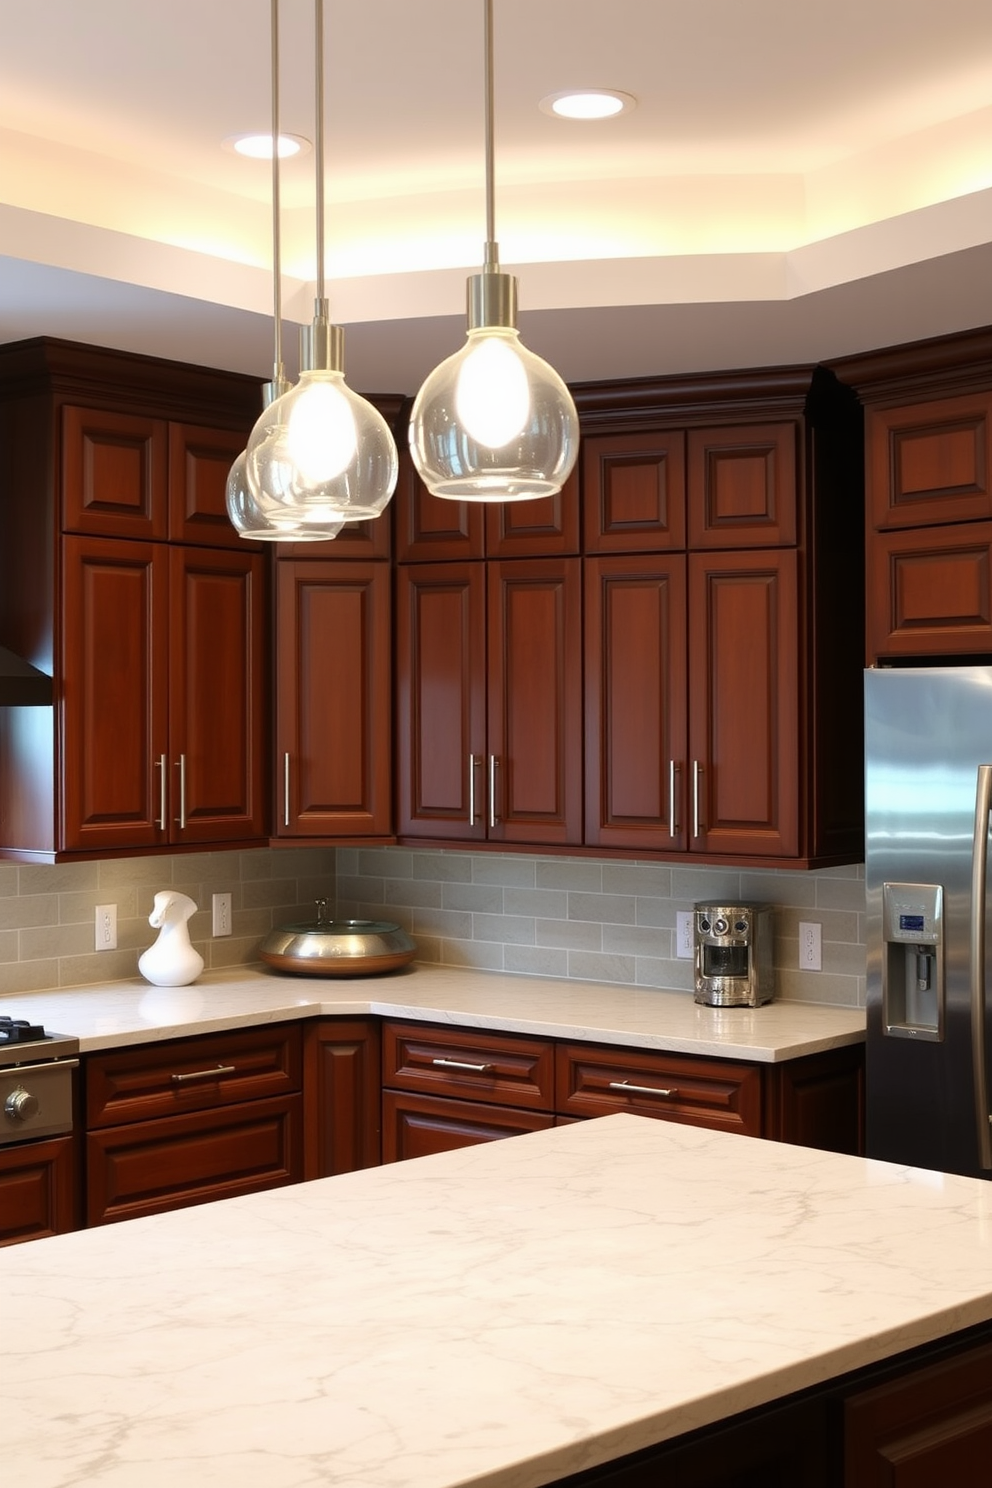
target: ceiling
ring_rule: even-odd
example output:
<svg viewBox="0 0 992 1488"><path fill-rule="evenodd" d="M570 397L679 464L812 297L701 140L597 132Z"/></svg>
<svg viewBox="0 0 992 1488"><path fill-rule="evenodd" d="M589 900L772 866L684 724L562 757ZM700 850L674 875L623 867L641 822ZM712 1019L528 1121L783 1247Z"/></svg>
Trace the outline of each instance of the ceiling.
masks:
<svg viewBox="0 0 992 1488"><path fill-rule="evenodd" d="M992 7L984 0L683 0L495 0L496 233L503 267L519 274L522 337L571 381L810 361L992 323ZM273 362L271 168L223 148L226 136L270 127L269 0L45 0L0 0L0 342L46 333L266 376ZM480 269L485 237L482 0L325 0L327 290L333 319L345 325L348 382L363 391L410 392L464 337L465 276ZM314 290L314 152L282 167L283 312L287 371L296 372L296 326L311 319ZM282 129L314 139L313 0L280 0ZM599 124L561 122L538 109L540 98L573 85L621 88L638 99L633 112Z"/></svg>

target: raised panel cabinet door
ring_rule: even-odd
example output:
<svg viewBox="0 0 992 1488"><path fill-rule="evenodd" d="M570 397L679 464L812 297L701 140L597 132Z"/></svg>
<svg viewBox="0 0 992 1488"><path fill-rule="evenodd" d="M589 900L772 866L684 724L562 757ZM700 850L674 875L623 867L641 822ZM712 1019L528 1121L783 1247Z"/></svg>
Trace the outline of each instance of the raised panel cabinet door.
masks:
<svg viewBox="0 0 992 1488"><path fill-rule="evenodd" d="M61 832L64 849L94 850L156 846L169 840L167 823L169 602L168 550L166 545L70 536L63 542L62 603L62 700L58 771L62 780Z"/></svg>
<svg viewBox="0 0 992 1488"><path fill-rule="evenodd" d="M992 392L987 391L900 408L873 408L868 411L866 425L869 520L879 530L966 521L992 519Z"/></svg>
<svg viewBox="0 0 992 1488"><path fill-rule="evenodd" d="M686 846L686 570L684 554L593 557L584 564L585 684L585 842L590 845L668 850Z"/></svg>
<svg viewBox="0 0 992 1488"><path fill-rule="evenodd" d="M454 839L484 839L487 831L484 804L486 734L485 635L486 576L484 563L459 563L401 566L396 570L396 710L397 830L399 834Z"/></svg>
<svg viewBox="0 0 992 1488"><path fill-rule="evenodd" d="M165 420L142 415L65 404L61 413L62 527L68 531L126 538L165 540L168 526L168 427Z"/></svg>
<svg viewBox="0 0 992 1488"><path fill-rule="evenodd" d="M77 1215L74 1137L66 1136L47 1140L18 1143L0 1150L0 1247L73 1230L77 1227Z"/></svg>
<svg viewBox="0 0 992 1488"><path fill-rule="evenodd" d="M583 493L584 525L584 551L590 553L677 550L685 548L685 433L679 430L642 433L595 435L584 438L580 453Z"/></svg>
<svg viewBox="0 0 992 1488"><path fill-rule="evenodd" d="M687 469L688 545L694 549L764 547L795 544L797 536L798 429L792 422L690 430L688 434Z"/></svg>
<svg viewBox="0 0 992 1488"><path fill-rule="evenodd" d="M276 832L283 837L363 838L389 835L391 828L391 637L390 566L385 563L314 559L277 562Z"/></svg>
<svg viewBox="0 0 992 1488"><path fill-rule="evenodd" d="M799 854L799 756L798 591L797 554L791 551L695 554L689 558L689 850L745 856L786 857Z"/></svg>
<svg viewBox="0 0 992 1488"><path fill-rule="evenodd" d="M435 1096L385 1090L383 1094L383 1163L390 1163L551 1128L556 1118L548 1114Z"/></svg>
<svg viewBox="0 0 992 1488"><path fill-rule="evenodd" d="M398 483L392 503L395 528L395 553L398 563L483 558L485 545L485 519L483 507L477 503L454 501L433 496L420 479L409 455L405 450L400 453Z"/></svg>
<svg viewBox="0 0 992 1488"><path fill-rule="evenodd" d="M491 558L564 555L579 553L580 544L579 493L579 475L576 467L561 490L548 497L512 502L491 503L485 508L486 530L486 555Z"/></svg>
<svg viewBox="0 0 992 1488"><path fill-rule="evenodd" d="M226 508L226 487L230 467L245 448L248 431L221 429L189 423L172 422L169 427L169 535L172 541L231 547L243 546L244 541L232 525Z"/></svg>
<svg viewBox="0 0 992 1488"><path fill-rule="evenodd" d="M304 1038L304 1179L323 1177L378 1165L381 1160L381 1112L380 1039L377 1021L370 1019L318 1019L306 1024Z"/></svg>
<svg viewBox="0 0 992 1488"><path fill-rule="evenodd" d="M170 839L177 843L248 841L266 835L266 669L265 665L266 561L262 553L171 546L169 782Z"/></svg>
<svg viewBox="0 0 992 1488"><path fill-rule="evenodd" d="M582 839L582 677L581 560L574 558L494 561L488 564L488 736L486 808L489 840L535 843L580 843Z"/></svg>
<svg viewBox="0 0 992 1488"><path fill-rule="evenodd" d="M869 663L882 658L981 653L992 651L992 521L868 534L867 565L866 649Z"/></svg>

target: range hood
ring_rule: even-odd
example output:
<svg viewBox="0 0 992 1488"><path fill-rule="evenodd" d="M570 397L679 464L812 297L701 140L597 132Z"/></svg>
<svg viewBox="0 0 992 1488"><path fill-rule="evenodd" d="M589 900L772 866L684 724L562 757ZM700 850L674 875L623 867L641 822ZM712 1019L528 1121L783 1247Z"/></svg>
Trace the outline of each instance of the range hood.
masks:
<svg viewBox="0 0 992 1488"><path fill-rule="evenodd" d="M4 647L0 646L0 706L42 706L51 705L53 701L53 691L52 678L45 674Z"/></svg>

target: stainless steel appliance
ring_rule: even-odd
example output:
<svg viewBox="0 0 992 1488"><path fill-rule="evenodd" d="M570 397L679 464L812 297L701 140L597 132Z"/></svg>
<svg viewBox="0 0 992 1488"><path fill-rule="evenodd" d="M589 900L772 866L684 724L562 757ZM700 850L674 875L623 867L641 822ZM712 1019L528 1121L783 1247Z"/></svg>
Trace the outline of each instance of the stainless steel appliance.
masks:
<svg viewBox="0 0 992 1488"><path fill-rule="evenodd" d="M868 959L866 1081L866 1140L868 1155L926 1168L985 1176L992 1174L988 1082L989 912L987 890L992 772L992 666L869 669L865 678L866 760L866 882Z"/></svg>
<svg viewBox="0 0 992 1488"><path fill-rule="evenodd" d="M697 903L694 907L695 1001L710 1007L755 1006L770 1001L773 994L772 943L772 914L770 906L759 904L717 905Z"/></svg>
<svg viewBox="0 0 992 1488"><path fill-rule="evenodd" d="M79 1039L45 1031L44 1026L0 1015L0 1146L72 1131L73 1122L73 1072L78 1066Z"/></svg>

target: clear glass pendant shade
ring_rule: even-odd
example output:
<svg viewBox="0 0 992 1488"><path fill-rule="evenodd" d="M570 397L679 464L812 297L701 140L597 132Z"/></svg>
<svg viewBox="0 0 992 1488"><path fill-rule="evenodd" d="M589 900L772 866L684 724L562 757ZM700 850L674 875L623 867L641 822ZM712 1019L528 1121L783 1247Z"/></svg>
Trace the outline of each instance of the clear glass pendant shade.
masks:
<svg viewBox="0 0 992 1488"><path fill-rule="evenodd" d="M281 506L275 503L270 504L272 508L268 513L252 494L248 486L246 468L248 451L243 451L232 466L228 476L226 491L227 511L232 524L241 537L263 541L326 541L335 537L345 524L343 519L305 527Z"/></svg>
<svg viewBox="0 0 992 1488"><path fill-rule="evenodd" d="M465 346L438 366L424 382L414 402L408 433L413 463L428 489L436 496L465 501L513 501L545 497L559 491L574 466L579 447L579 425L574 403L564 382L550 365L524 347L514 326L490 325L469 329Z"/></svg>
<svg viewBox="0 0 992 1488"><path fill-rule="evenodd" d="M248 490L267 519L277 526L281 519L292 523L297 531L376 517L384 510L395 488L398 472L397 451L387 422L374 406L348 388L341 371L320 369L302 372L297 384L270 404L256 422L247 446L246 474Z"/></svg>

